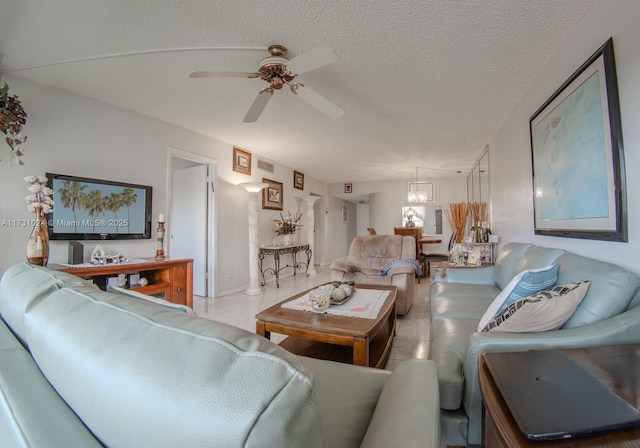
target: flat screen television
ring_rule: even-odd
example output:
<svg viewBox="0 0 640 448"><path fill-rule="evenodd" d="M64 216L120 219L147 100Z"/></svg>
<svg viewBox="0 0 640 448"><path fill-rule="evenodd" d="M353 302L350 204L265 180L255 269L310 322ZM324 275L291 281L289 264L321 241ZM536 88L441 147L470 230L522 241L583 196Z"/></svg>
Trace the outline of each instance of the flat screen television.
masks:
<svg viewBox="0 0 640 448"><path fill-rule="evenodd" d="M48 185L54 192L52 198L54 202L53 211L47 217L50 240L106 240L129 239L151 239L152 187L148 186L50 173L46 173Z"/></svg>

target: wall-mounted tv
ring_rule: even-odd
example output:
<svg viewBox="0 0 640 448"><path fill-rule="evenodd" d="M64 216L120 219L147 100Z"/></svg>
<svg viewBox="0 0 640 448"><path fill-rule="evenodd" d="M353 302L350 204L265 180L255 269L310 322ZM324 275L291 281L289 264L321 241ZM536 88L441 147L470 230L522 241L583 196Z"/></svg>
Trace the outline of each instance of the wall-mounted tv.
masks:
<svg viewBox="0 0 640 448"><path fill-rule="evenodd" d="M152 193L152 187L133 184L50 173L46 173L48 185L54 192L53 196L54 204L53 211L47 217L50 240L102 240L125 239L151 239Z"/></svg>

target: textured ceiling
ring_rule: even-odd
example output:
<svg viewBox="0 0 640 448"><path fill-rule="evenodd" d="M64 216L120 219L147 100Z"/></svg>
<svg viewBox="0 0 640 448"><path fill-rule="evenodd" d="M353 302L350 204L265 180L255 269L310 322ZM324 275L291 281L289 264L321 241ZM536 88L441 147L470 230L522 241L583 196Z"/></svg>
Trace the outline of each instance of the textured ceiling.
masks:
<svg viewBox="0 0 640 448"><path fill-rule="evenodd" d="M1 71L115 104L216 138L284 164L326 182L378 180L413 177L416 165L430 169L420 170L421 176L449 176L461 169L465 174L561 43L590 8L593 0L432 0L329 0L228 0L3 0L0 4L0 51L3 55ZM340 61L303 75L296 79L345 109L345 117L333 121L285 89L273 96L257 123L248 124L241 121L265 82L255 79L188 79L188 73L195 70L255 71L260 60L267 56L266 46L276 43L287 46L290 58L323 43L335 49ZM172 51L98 59L11 71L15 69L124 53L201 47L243 49Z"/></svg>

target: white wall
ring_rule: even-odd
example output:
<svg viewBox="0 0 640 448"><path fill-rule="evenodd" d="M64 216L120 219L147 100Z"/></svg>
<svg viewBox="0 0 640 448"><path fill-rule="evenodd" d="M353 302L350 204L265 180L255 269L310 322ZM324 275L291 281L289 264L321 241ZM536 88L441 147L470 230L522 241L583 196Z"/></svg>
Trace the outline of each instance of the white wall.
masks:
<svg viewBox="0 0 640 448"><path fill-rule="evenodd" d="M411 205L406 202L408 184L409 180L358 182L352 184L352 189L357 198L367 197L369 204L369 226L375 228L378 234L394 234L394 227L401 226L402 206ZM428 179L424 180L435 182L435 202L445 210L450 202L462 202L467 200L466 181L466 173L457 177ZM332 222L336 225L330 245L330 249L334 259L346 257L349 245L357 232L357 228L351 228L336 219ZM334 201L335 210L331 210L333 214L337 215L341 214L341 200L350 196L343 193L344 183L333 183L328 185L328 191ZM446 252L451 230L447 220L443 216L443 243L430 245L429 252Z"/></svg>
<svg viewBox="0 0 640 448"><path fill-rule="evenodd" d="M248 193L236 184L243 182L259 181L264 177L282 182L284 190L284 210L298 211L299 204L293 196L308 195L312 190L319 194L326 194L326 184L305 175L305 191L293 189L293 169L275 163L275 173L267 173L257 169L258 154L253 153L253 177L232 171L232 145L179 127L81 96L9 76L2 79L9 84L11 93L19 96L28 114L28 122L23 131L28 137L23 166L9 166L9 147L0 141L0 268L1 273L10 265L25 259L25 250L30 228L7 225L13 219L32 219L24 200L28 193L23 177L48 172L122 181L153 186L153 219L160 213L167 213L167 151L172 148L217 159L218 181L216 187L218 214L218 247L217 289L218 293L244 289L248 283ZM119 252L128 257L154 257L156 248L154 233L151 240L135 241L114 241L101 243L113 252ZM259 238L261 243L272 242L274 225L272 219L278 217L278 211L260 210ZM67 242L53 241L51 245L50 262L67 262ZM85 260L98 242L85 242Z"/></svg>
<svg viewBox="0 0 640 448"><path fill-rule="evenodd" d="M576 253L612 262L634 271L640 271L637 260L640 247L640 179L636 172L640 164L640 55L637 47L640 40L640 28L637 21L640 16L640 2L633 0L621 0L613 2L603 0L597 3L551 59L490 144L490 158L491 192L494 232L500 235L502 243L512 241L530 242L542 246L563 248ZM529 118L583 62L587 60L609 37L613 37L620 99L625 157L626 161L629 243L618 243L534 235Z"/></svg>

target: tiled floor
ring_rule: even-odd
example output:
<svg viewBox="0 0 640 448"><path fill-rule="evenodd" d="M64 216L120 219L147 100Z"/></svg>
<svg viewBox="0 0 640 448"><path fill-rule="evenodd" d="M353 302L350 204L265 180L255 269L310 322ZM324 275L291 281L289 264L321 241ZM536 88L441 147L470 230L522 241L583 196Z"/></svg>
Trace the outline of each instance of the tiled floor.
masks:
<svg viewBox="0 0 640 448"><path fill-rule="evenodd" d="M257 296L250 296L243 293L237 293L214 299L210 298L194 297L194 310L200 316L227 323L255 333L255 316L258 312L295 294L323 283L330 281L329 266L317 267L317 275L309 278L299 274L295 277L280 278L280 288L276 288L275 282L267 283L264 288L264 294ZM423 278L420 284L416 284L416 295L414 303L409 313L404 316L398 316L396 334L386 369L391 370L404 360L412 358L426 359L428 354L429 330L429 309L427 299L427 295L430 282ZM281 335L272 334L272 340L278 342L282 339Z"/></svg>

